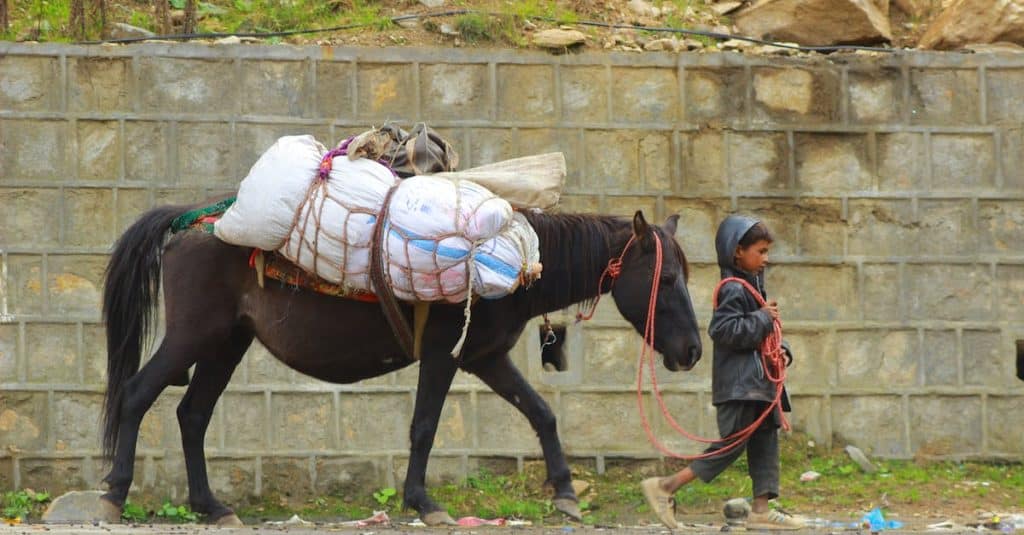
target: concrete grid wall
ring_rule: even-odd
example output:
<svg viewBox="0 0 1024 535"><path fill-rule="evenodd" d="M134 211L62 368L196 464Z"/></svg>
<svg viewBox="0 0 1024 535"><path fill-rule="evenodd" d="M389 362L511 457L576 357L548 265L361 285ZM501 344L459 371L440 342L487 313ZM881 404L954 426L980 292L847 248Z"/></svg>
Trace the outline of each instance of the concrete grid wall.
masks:
<svg viewBox="0 0 1024 535"><path fill-rule="evenodd" d="M197 201L235 188L252 163L280 134L311 133L328 145L386 120L428 122L457 147L463 168L521 155L561 149L570 169L562 210L629 214L641 207L655 221L681 213L679 237L694 265L690 286L703 329L710 314L710 291L717 280L712 238L718 220L735 210L761 215L777 235L768 291L779 299L797 362L790 372L795 426L827 444L852 442L878 456L1024 457L1024 385L1016 377L1015 342L1024 337L1024 58L927 54L792 59L721 54L587 54L566 56L500 51L169 45L94 47L0 44L0 488L91 487L104 475L96 438L106 361L99 311L102 273L112 241L143 211L157 204ZM254 346L219 403L206 441L214 488L230 497L278 491L338 490L403 479L416 368L350 386L333 386L297 375ZM567 454L603 463L611 457L655 457L637 420L634 386L639 339L606 300L592 323L567 327L567 372L543 372L535 329L518 346L514 358L554 408ZM459 475L483 465L512 469L540 453L525 419L473 378L461 373L446 404L430 467L432 478ZM184 495L184 472L174 408L184 389L168 388L144 422L135 481L139 489L165 496ZM658 373L668 401L682 425L708 436L716 432L709 396L710 340L705 359L693 373ZM696 451L659 422L657 430L672 448Z"/></svg>

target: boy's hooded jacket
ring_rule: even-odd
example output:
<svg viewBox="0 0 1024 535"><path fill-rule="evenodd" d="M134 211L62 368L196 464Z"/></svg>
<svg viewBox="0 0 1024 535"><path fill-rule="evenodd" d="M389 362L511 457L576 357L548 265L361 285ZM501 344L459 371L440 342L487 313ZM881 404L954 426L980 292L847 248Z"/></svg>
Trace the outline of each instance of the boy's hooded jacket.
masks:
<svg viewBox="0 0 1024 535"><path fill-rule="evenodd" d="M759 347L762 342L771 332L773 325L770 313L761 309L755 298L744 286L736 281L724 284L718 293L718 308L714 310L709 327L709 334L714 343L714 351L712 377L712 402L716 405L731 401L756 401L771 402L775 396L775 386L767 377L763 368ZM741 239L758 221L749 217L733 215L726 218L719 227L716 237L716 249L722 278L737 277L746 280L766 298L763 273L749 273L736 267L734 261L736 251ZM789 410L788 398L783 392L783 410Z"/></svg>

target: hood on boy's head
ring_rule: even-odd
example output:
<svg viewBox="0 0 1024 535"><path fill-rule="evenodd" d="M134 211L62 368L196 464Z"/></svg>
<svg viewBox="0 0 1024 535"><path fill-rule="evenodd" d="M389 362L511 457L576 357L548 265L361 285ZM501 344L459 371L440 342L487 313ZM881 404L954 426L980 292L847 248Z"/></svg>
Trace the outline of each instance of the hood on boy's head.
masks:
<svg viewBox="0 0 1024 535"><path fill-rule="evenodd" d="M729 215L720 225L717 232L715 241L719 267L723 270L738 271L734 265L735 253L741 239L759 220L750 217L738 215Z"/></svg>

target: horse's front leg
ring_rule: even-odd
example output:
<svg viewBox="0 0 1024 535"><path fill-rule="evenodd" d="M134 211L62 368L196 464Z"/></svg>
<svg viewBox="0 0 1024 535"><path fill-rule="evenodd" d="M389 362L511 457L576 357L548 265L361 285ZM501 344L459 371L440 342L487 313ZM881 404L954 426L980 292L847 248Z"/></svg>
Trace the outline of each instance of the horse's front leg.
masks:
<svg viewBox="0 0 1024 535"><path fill-rule="evenodd" d="M425 524L433 526L445 524L453 525L456 523L447 512L427 496L425 481L427 464L436 433L442 408L457 368L455 361L449 354L427 354L421 359L415 405L410 434L410 457L404 485L403 498L405 507L411 507L418 511L421 519Z"/></svg>
<svg viewBox="0 0 1024 535"><path fill-rule="evenodd" d="M557 432L556 419L548 404L526 380L512 362L508 354L492 359L482 359L466 369L476 375L488 385L491 389L513 405L527 418L539 438L546 465L549 483L554 487L555 495L553 503L557 509L576 520L583 520L576 495L571 483L571 473L564 455Z"/></svg>

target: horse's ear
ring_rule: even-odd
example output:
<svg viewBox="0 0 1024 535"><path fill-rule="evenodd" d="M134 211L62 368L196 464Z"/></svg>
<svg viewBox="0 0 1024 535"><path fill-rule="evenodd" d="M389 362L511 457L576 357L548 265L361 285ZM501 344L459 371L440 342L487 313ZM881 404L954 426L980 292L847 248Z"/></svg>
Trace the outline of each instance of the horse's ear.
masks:
<svg viewBox="0 0 1024 535"><path fill-rule="evenodd" d="M674 214L669 216L663 226L663 228L669 236L674 237L676 234L678 221L680 216L678 214Z"/></svg>
<svg viewBox="0 0 1024 535"><path fill-rule="evenodd" d="M642 210L637 210L633 219L633 231L635 236L640 239L646 238L650 233L650 227L643 215Z"/></svg>

